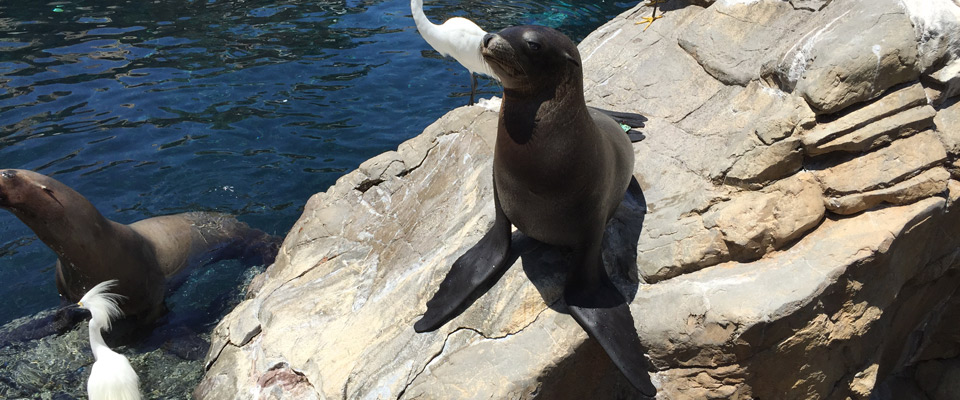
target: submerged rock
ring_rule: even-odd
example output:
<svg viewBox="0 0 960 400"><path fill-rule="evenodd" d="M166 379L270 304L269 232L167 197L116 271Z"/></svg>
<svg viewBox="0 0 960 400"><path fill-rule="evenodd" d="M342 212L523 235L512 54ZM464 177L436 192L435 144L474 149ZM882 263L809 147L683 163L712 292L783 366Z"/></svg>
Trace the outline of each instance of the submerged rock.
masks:
<svg viewBox="0 0 960 400"><path fill-rule="evenodd" d="M171 311L159 321L158 325L134 331L124 336L125 345L114 345L108 333L106 337L113 350L127 357L140 378L142 395L146 399L187 398L199 382L205 370L201 360L208 352L213 320L240 302L243 290L254 275L263 270L232 260L209 265L192 273L181 288L168 294L167 304ZM49 326L55 317L56 310L50 310L12 321L0 327L0 399L36 398L43 399L73 399L86 397L86 384L94 358L89 341L87 325L88 313L79 315L84 321L67 326L60 332L53 334L54 329ZM210 290L218 285L227 290Z"/></svg>
<svg viewBox="0 0 960 400"><path fill-rule="evenodd" d="M937 399L954 394L960 351L955 339L960 329L960 173L959 116L952 78L944 78L958 56L949 23L918 25L917 2L722 0L665 6L665 16L646 31L634 22L651 11L640 5L604 25L580 43L588 104L646 115L645 140L635 144L635 174L644 191L648 213L636 238L616 233L637 220L621 219L609 229L604 261L626 296L652 365L651 377L662 399L705 398L894 398L916 392ZM491 166L497 113L480 107L464 107L452 111L395 151L373 158L310 199L275 262L259 279L249 298L223 320L212 336L205 377L193 395L207 399L286 398L633 398L638 396L598 345L568 316L562 297L566 252L514 233L515 263L498 282L460 315L434 333L416 334L412 326L454 261L484 234L493 219ZM937 0L936 5L952 12L956 4Z"/></svg>

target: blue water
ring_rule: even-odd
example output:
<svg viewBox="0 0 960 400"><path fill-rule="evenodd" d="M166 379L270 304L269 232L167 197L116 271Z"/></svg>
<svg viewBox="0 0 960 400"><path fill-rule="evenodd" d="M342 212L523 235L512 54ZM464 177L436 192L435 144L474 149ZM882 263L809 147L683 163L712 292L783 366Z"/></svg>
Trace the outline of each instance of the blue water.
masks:
<svg viewBox="0 0 960 400"><path fill-rule="evenodd" d="M125 223L152 216L194 210L213 210L231 213L253 226L283 236L300 215L305 200L366 160L412 137L447 111L467 103L469 76L454 60L441 58L419 37L411 17L408 0L371 1L179 0L147 1L88 0L66 1L3 0L0 4L0 168L32 169L54 177L85 195L108 218ZM436 23L453 16L466 16L491 31L510 25L535 23L557 28L577 40L637 2L527 0L506 2L427 0L426 13ZM55 255L9 212L0 211L0 312L0 324L59 304L54 278ZM243 273L228 265L225 273L206 278L204 284L185 285L176 298L207 302L207 294L236 287ZM500 88L491 80L481 80L481 97L499 95ZM236 276L217 282L220 275Z"/></svg>

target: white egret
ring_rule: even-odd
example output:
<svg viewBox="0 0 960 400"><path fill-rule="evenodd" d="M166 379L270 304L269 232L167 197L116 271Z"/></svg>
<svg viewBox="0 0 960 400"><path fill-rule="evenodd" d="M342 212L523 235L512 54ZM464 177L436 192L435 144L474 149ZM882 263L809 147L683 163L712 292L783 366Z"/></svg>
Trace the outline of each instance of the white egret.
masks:
<svg viewBox="0 0 960 400"><path fill-rule="evenodd" d="M87 385L87 391L90 400L140 400L139 379L126 357L111 350L105 343L101 334L101 329L108 331L111 329L111 321L122 316L122 312L119 307L117 301L124 296L107 292L117 283L117 279L99 283L87 292L78 303L79 307L88 310L92 315L89 325L89 340L95 359Z"/></svg>
<svg viewBox="0 0 960 400"><path fill-rule="evenodd" d="M471 78L470 106L474 104L474 97L477 85L477 80L475 74L479 73L500 80L483 59L480 52L482 39L487 33L475 23L466 18L454 17L439 25L433 24L424 14L422 0L411 0L411 9L416 26L421 35L427 43L442 55L452 57L469 71Z"/></svg>

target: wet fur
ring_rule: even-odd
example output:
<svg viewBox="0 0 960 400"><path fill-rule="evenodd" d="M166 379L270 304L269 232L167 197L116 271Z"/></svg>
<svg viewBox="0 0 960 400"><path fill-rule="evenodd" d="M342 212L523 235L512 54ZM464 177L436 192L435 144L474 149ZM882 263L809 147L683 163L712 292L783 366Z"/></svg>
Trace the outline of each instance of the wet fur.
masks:
<svg viewBox="0 0 960 400"><path fill-rule="evenodd" d="M76 303L90 288L103 281L117 279L118 283L113 291L125 299L120 303L123 314L141 324L148 324L165 314L164 297L169 284L177 285L191 267L229 258L259 257L261 263L271 263L279 247L279 240L236 220L233 216L216 213L196 212L150 218L125 225L107 219L83 196L55 179L28 170L2 170L0 174L0 207L9 210L36 233L39 238L57 254L56 281L58 290L65 300Z"/></svg>

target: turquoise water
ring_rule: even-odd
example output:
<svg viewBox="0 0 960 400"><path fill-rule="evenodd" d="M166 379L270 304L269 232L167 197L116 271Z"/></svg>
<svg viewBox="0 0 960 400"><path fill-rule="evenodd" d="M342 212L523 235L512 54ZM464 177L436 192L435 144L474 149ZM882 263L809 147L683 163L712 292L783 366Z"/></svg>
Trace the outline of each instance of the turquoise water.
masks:
<svg viewBox="0 0 960 400"><path fill-rule="evenodd" d="M299 216L306 200L370 157L394 148L451 109L467 103L469 76L454 60L440 58L416 33L407 0L375 1L324 1L200 0L128 1L104 0L52 1L5 0L0 3L0 168L31 169L50 175L81 192L109 218L125 224L145 217L194 210L213 210L236 214L242 220L269 233L284 235ZM0 311L0 324L59 305L53 274L54 254L9 212L0 211L0 297L6 300ZM577 40L637 2L566 2L557 0L496 2L427 0L426 13L436 23L453 16L467 16L488 30L530 22L555 27ZM170 300L175 303L209 304L212 294L233 290L243 281L243 269L227 263L213 274L201 270ZM481 80L481 98L499 94L499 87L491 80ZM214 322L225 307L197 308Z"/></svg>

